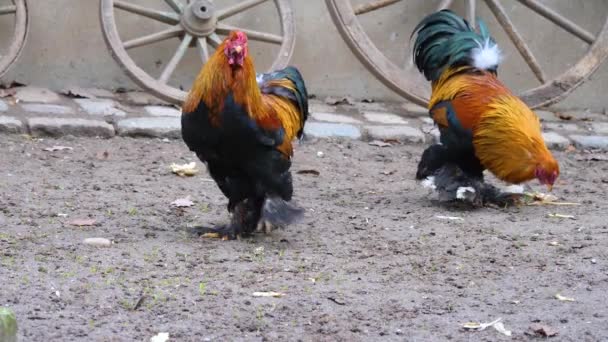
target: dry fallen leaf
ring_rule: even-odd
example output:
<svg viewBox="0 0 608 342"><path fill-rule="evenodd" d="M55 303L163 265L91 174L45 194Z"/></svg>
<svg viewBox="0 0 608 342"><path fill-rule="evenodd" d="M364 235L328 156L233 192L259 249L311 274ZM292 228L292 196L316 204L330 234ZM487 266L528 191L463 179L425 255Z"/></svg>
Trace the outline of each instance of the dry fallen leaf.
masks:
<svg viewBox="0 0 608 342"><path fill-rule="evenodd" d="M533 193L525 192L524 194L527 199L526 201L527 205L548 205L565 206L569 206L580 205L580 203L570 202L557 202L558 197L550 194L546 194L538 192Z"/></svg>
<svg viewBox="0 0 608 342"><path fill-rule="evenodd" d="M279 292L254 292L252 295L255 297L272 297L277 298L282 297L286 294Z"/></svg>
<svg viewBox="0 0 608 342"><path fill-rule="evenodd" d="M190 196L188 196L184 198L176 199L175 201L171 202L171 206L178 207L176 208L190 207L194 205L194 203L190 198Z"/></svg>
<svg viewBox="0 0 608 342"><path fill-rule="evenodd" d="M463 328L473 330L482 330L481 327L482 327L481 323L475 322L467 322L463 324Z"/></svg>
<svg viewBox="0 0 608 342"><path fill-rule="evenodd" d="M79 226L92 226L96 224L96 220L94 219L75 219L69 222L70 225Z"/></svg>
<svg viewBox="0 0 608 342"><path fill-rule="evenodd" d="M44 148L43 151L52 152L56 151L69 150L73 150L73 148L68 146L51 146L53 147Z"/></svg>
<svg viewBox="0 0 608 342"><path fill-rule="evenodd" d="M199 171L196 167L196 162L192 162L188 164L178 164L172 163L170 166L172 172L180 176L192 176L196 175Z"/></svg>
<svg viewBox="0 0 608 342"><path fill-rule="evenodd" d="M385 147L389 147L393 145L390 143L379 140L374 140L368 143L368 144L372 146Z"/></svg>
<svg viewBox="0 0 608 342"><path fill-rule="evenodd" d="M563 301L574 302L575 300L574 298L570 297L563 296L559 293L555 295L555 298L561 301Z"/></svg>
<svg viewBox="0 0 608 342"><path fill-rule="evenodd" d="M223 238L221 234L213 232L208 232L210 233L205 233L201 235L201 238L214 238L218 239Z"/></svg>
<svg viewBox="0 0 608 342"><path fill-rule="evenodd" d="M546 337L552 337L557 335L558 331L555 329L549 326L543 325L538 323L534 323L529 327L532 332L538 335Z"/></svg>
<svg viewBox="0 0 608 342"><path fill-rule="evenodd" d="M499 318L494 321L487 323L472 322L468 322L463 324L463 328L470 330L476 330L481 331L500 322L503 318Z"/></svg>

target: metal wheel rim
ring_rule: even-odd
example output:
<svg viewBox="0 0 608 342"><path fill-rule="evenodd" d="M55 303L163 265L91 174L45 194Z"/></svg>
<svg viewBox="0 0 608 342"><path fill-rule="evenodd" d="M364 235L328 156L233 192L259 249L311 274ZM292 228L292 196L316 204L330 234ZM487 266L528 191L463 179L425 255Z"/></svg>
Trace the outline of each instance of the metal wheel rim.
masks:
<svg viewBox="0 0 608 342"><path fill-rule="evenodd" d="M406 72L398 67L379 50L367 35L357 19L349 0L326 0L327 7L336 26L341 35L351 50L366 67L370 71L385 85L399 95L419 105L427 106L429 100L421 95L429 92L418 83L408 78ZM536 108L553 104L561 100L580 85L598 68L608 55L608 17L603 26L584 56L578 60L575 64L560 75L542 85L528 90L520 94L521 98L532 108Z"/></svg>
<svg viewBox="0 0 608 342"><path fill-rule="evenodd" d="M166 101L176 104L181 104L185 99L188 93L181 90L162 83L151 76L137 65L129 55L124 47L119 35L114 16L114 0L100 0L100 18L105 40L113 57L118 63L126 74L138 85L144 89L149 91L158 97ZM276 58L269 70L274 70L286 67L292 55L295 45L295 24L293 12L288 0L273 0L277 8L280 17L283 40Z"/></svg>
<svg viewBox="0 0 608 342"><path fill-rule="evenodd" d="M14 0L13 3L16 8L14 29L13 40L8 50L8 53L0 58L0 77L2 77L19 57L24 47L29 29L29 22L28 9L26 0Z"/></svg>

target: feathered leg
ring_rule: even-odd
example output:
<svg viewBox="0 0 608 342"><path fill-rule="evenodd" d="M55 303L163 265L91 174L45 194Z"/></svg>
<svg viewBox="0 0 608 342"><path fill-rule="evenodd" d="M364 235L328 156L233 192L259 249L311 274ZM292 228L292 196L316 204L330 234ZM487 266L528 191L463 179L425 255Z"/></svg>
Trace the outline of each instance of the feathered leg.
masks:
<svg viewBox="0 0 608 342"><path fill-rule="evenodd" d="M493 205L501 207L517 205L522 195L512 193L504 192L492 185L486 183L475 174L472 175L462 170L460 166L453 163L447 163L433 174L432 186L438 194L440 202L463 202L478 207L486 205Z"/></svg>
<svg viewBox="0 0 608 342"><path fill-rule="evenodd" d="M304 209L298 207L289 202L277 197L271 197L265 200L262 212L262 216L256 229L267 234L278 228L282 228L299 220L304 215Z"/></svg>
<svg viewBox="0 0 608 342"><path fill-rule="evenodd" d="M265 199L264 197L256 197L252 198L248 198L245 202L244 214L242 218L242 222L243 230L244 235L249 235L253 233L256 229L259 222L261 218Z"/></svg>
<svg viewBox="0 0 608 342"><path fill-rule="evenodd" d="M446 163L449 159L448 152L444 145L436 144L428 147L423 153L417 169L416 178L418 180L422 180L432 175Z"/></svg>
<svg viewBox="0 0 608 342"><path fill-rule="evenodd" d="M231 218L229 223L220 225L213 227L197 226L188 230L192 233L203 237L220 238L224 240L232 240L240 236L243 231L243 222L246 215L247 207L246 209L245 200L235 204L231 213Z"/></svg>

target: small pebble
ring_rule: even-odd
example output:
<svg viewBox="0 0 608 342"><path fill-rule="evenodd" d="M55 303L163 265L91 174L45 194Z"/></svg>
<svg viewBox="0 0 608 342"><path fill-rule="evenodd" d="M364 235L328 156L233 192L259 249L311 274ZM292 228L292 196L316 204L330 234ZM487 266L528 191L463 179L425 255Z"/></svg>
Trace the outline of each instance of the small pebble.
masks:
<svg viewBox="0 0 608 342"><path fill-rule="evenodd" d="M594 264L598 263L597 262L597 261L594 257L592 260L591 258L591 263Z"/></svg>
<svg viewBox="0 0 608 342"><path fill-rule="evenodd" d="M102 247L107 247L111 246L112 242L108 239L104 238L87 238L82 242L85 244L93 246Z"/></svg>
<svg viewBox="0 0 608 342"><path fill-rule="evenodd" d="M324 155L325 154L321 151L318 151L317 153L317 157L322 158Z"/></svg>

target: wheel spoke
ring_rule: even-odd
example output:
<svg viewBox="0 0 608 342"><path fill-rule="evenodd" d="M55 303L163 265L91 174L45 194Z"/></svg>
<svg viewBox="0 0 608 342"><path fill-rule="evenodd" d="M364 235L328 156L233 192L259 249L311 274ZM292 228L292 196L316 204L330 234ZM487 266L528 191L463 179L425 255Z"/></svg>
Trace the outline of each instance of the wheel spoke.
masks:
<svg viewBox="0 0 608 342"><path fill-rule="evenodd" d="M221 23L218 23L216 31L221 34L228 34L232 31L236 30L241 31L247 35L251 39L265 42L278 44L282 44L283 40L283 37L278 35L262 32L252 30L244 29Z"/></svg>
<svg viewBox="0 0 608 342"><path fill-rule="evenodd" d="M161 74L159 81L164 84L166 84L177 67L179 63L183 58L189 46L193 39L192 35L186 34L183 39L175 53Z"/></svg>
<svg viewBox="0 0 608 342"><path fill-rule="evenodd" d="M8 6L0 7L0 15L10 14L12 13L16 13L17 9L18 8L14 5L10 5Z"/></svg>
<svg viewBox="0 0 608 342"><path fill-rule="evenodd" d="M165 30L145 36L127 41L123 43L124 49L129 49L158 42L172 38L181 35L184 31L182 27L177 25Z"/></svg>
<svg viewBox="0 0 608 342"><path fill-rule="evenodd" d="M359 5L354 10L355 15L359 15L363 14L380 9L400 1L402 0L377 0L375 1Z"/></svg>
<svg viewBox="0 0 608 342"><path fill-rule="evenodd" d="M209 58L209 52L207 44L207 39L205 38L198 38L197 41L197 46L199 50L203 65L204 64L205 64Z"/></svg>
<svg viewBox="0 0 608 342"><path fill-rule="evenodd" d="M165 1L175 12L180 14L183 13L183 5L177 0L165 0Z"/></svg>
<svg viewBox="0 0 608 342"><path fill-rule="evenodd" d="M471 27L475 28L476 26L476 17L475 19L476 13L476 0L468 0L467 3L467 18L471 26Z"/></svg>
<svg viewBox="0 0 608 342"><path fill-rule="evenodd" d="M538 62L525 42L517 31L513 24L506 14L504 8L495 0L486 0L486 3L496 18L512 41L539 81L544 84L546 81L546 77L543 71L542 71Z"/></svg>
<svg viewBox="0 0 608 342"><path fill-rule="evenodd" d="M174 25L180 22L180 18L178 14L162 11L146 8L119 0L115 0L114 5L115 7L126 11L132 13L147 17L167 24Z"/></svg>
<svg viewBox="0 0 608 342"><path fill-rule="evenodd" d="M438 11L449 8L452 4L453 0L442 0L442 1L438 7L437 10Z"/></svg>
<svg viewBox="0 0 608 342"><path fill-rule="evenodd" d="M245 0L231 7L225 8L218 11L217 16L218 20L221 20L247 10L248 9L269 0Z"/></svg>
<svg viewBox="0 0 608 342"><path fill-rule="evenodd" d="M549 8L535 0L517 0L522 4L559 26L568 32L576 36L587 43L592 44L596 40L595 36L591 33L582 28L573 22L562 16L550 8Z"/></svg>
<svg viewBox="0 0 608 342"><path fill-rule="evenodd" d="M210 45L217 49L222 42L222 39L215 33L211 33L207 38Z"/></svg>

